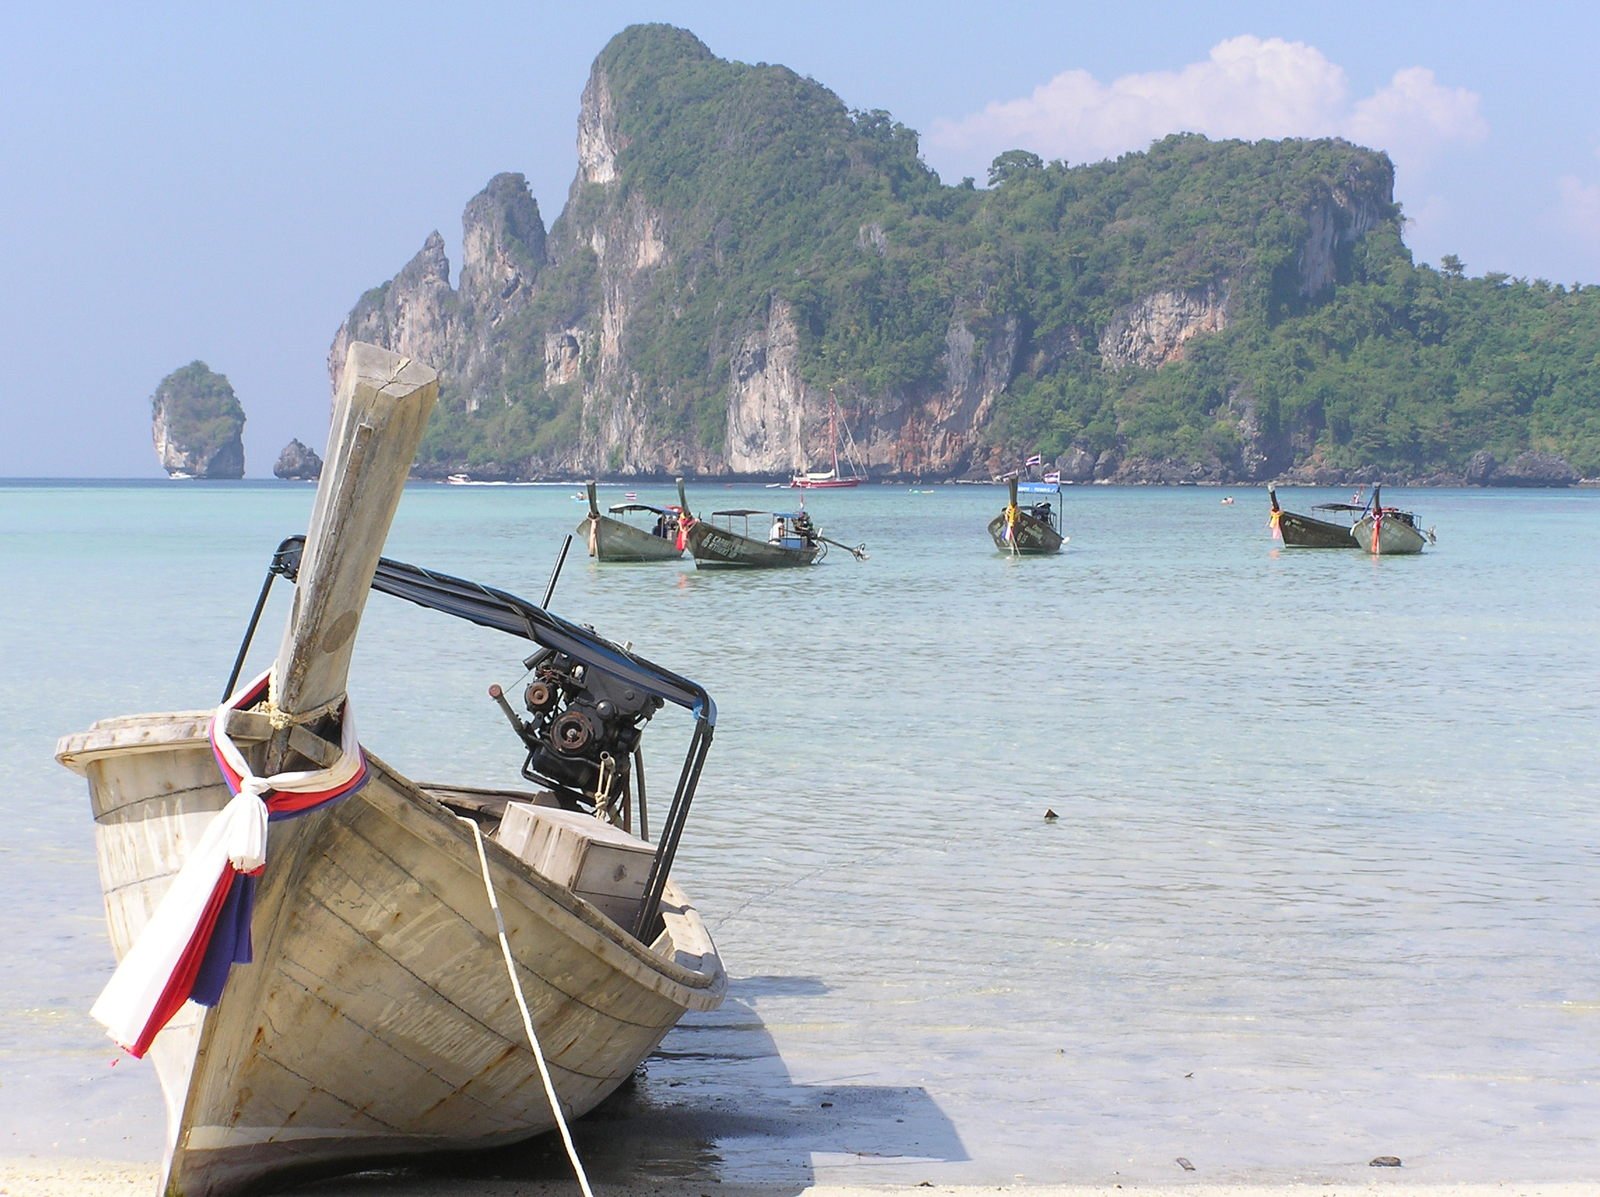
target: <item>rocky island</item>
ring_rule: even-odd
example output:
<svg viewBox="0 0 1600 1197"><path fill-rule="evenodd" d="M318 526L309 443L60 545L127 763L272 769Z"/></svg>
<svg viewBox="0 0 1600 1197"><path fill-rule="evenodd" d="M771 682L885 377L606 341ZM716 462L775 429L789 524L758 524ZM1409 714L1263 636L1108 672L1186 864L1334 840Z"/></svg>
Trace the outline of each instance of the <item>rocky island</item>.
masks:
<svg viewBox="0 0 1600 1197"><path fill-rule="evenodd" d="M316 451L295 438L281 451L273 471L276 477L283 480L314 481L319 479L324 463Z"/></svg>
<svg viewBox="0 0 1600 1197"><path fill-rule="evenodd" d="M245 414L227 378L211 370L204 362L197 360L168 374L161 382L151 399L153 440L159 462L171 478L240 479L244 473L243 429Z"/></svg>

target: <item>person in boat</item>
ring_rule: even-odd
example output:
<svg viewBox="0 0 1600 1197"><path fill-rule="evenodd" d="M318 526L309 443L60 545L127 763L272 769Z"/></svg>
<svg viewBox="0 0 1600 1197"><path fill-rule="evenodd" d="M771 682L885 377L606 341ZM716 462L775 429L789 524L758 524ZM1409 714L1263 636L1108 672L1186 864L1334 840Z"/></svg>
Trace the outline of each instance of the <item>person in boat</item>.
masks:
<svg viewBox="0 0 1600 1197"><path fill-rule="evenodd" d="M1042 502L1033 505L1030 509L1029 513L1032 518L1041 522L1050 523L1052 506L1049 502Z"/></svg>
<svg viewBox="0 0 1600 1197"><path fill-rule="evenodd" d="M668 534L667 517L665 513L660 513L652 530L652 534L659 538L666 538Z"/></svg>
<svg viewBox="0 0 1600 1197"><path fill-rule="evenodd" d="M786 529L783 515L774 515L773 525L769 534L769 543L780 544L784 538Z"/></svg>
<svg viewBox="0 0 1600 1197"><path fill-rule="evenodd" d="M808 513L802 510L794 517L794 532L809 544L814 542L816 538L816 529Z"/></svg>

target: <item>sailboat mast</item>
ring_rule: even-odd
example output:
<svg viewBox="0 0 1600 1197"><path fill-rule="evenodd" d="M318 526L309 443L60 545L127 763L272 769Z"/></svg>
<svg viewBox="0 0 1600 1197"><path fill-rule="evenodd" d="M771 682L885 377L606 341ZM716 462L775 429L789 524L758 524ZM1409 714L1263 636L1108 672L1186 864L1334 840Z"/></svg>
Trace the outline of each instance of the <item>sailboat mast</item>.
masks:
<svg viewBox="0 0 1600 1197"><path fill-rule="evenodd" d="M830 389L830 441L833 458L833 476L838 479L839 473L838 448L839 444L837 426L837 403L832 391Z"/></svg>

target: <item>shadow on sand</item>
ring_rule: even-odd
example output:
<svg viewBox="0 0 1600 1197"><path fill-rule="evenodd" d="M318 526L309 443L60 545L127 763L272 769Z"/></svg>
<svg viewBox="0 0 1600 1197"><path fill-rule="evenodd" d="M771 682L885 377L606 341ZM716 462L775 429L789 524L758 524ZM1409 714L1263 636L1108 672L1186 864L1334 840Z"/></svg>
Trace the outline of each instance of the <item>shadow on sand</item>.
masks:
<svg viewBox="0 0 1600 1197"><path fill-rule="evenodd" d="M853 1084L848 1076L822 1084L794 1084L757 1009L764 1000L822 995L827 987L817 978L762 976L733 981L727 1001L717 1012L689 1015L618 1092L570 1129L590 1181L598 1188L632 1187L645 1183L742 1185L797 1192L817 1182L814 1161L819 1157L847 1166L885 1166L884 1183L904 1183L906 1174L894 1165L967 1160L965 1150L954 1126L922 1088ZM345 1193L371 1185L374 1197L403 1176L425 1181L432 1193L477 1192L498 1182L572 1182L572 1171L558 1134L492 1151L429 1157L404 1169L309 1184L296 1192L314 1193L324 1187Z"/></svg>

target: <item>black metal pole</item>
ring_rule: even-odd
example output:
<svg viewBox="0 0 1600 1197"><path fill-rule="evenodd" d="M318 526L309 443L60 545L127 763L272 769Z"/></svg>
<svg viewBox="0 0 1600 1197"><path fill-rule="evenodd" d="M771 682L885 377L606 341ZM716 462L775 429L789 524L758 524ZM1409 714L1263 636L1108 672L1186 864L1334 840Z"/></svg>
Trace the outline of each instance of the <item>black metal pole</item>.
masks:
<svg viewBox="0 0 1600 1197"><path fill-rule="evenodd" d="M686 766L665 823L652 867L647 879L644 895L635 927L635 937L648 943L647 933L656 920L666 880L671 868L712 737L711 729L702 722L697 728L688 751Z"/></svg>
<svg viewBox="0 0 1600 1197"><path fill-rule="evenodd" d="M541 606L548 610L557 581L572 540L572 534L568 533L565 538L548 583Z"/></svg>
<svg viewBox="0 0 1600 1197"><path fill-rule="evenodd" d="M227 683L220 701L225 702L232 697L256 629L264 609L275 574L275 570L269 567Z"/></svg>

